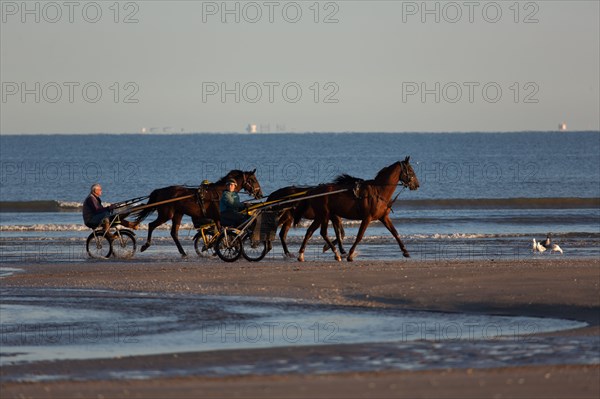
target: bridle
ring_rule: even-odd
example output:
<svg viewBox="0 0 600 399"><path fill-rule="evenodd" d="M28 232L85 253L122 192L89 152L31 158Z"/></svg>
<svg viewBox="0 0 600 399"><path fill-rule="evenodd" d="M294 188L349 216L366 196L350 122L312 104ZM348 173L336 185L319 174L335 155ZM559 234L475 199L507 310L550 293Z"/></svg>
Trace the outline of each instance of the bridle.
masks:
<svg viewBox="0 0 600 399"><path fill-rule="evenodd" d="M251 182L249 178L246 178L245 172L244 174L243 172L242 177L243 181L241 186L248 194L252 195L255 199L259 199L257 194L257 190Z"/></svg>
<svg viewBox="0 0 600 399"><path fill-rule="evenodd" d="M400 164L400 170L399 181L398 185L402 185L404 188L408 188L410 183L412 179L408 177L408 170L406 166L405 161L401 161ZM403 178L403 174L405 179L405 180L409 180L404 182Z"/></svg>

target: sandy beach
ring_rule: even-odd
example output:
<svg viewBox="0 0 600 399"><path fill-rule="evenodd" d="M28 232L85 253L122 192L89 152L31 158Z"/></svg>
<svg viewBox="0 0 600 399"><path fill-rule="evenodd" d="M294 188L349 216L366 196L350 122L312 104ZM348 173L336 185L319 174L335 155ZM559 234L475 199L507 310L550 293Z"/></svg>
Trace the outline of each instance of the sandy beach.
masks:
<svg viewBox="0 0 600 399"><path fill-rule="evenodd" d="M556 256L539 259L504 261L359 261L352 264L328 262L262 262L255 264L240 262L234 264L191 262L152 263L132 262L91 262L50 264L6 265L24 270L2 279L2 288L42 287L46 288L107 289L120 291L289 298L305 300L326 305L349 306L378 309L404 309L464 313L558 318L586 322L588 327L546 334L551 336L600 338L600 259L569 259ZM196 375L134 380L67 381L24 383L1 381L2 398L108 397L269 397L356 398L360 397L521 398L596 398L600 393L600 364L554 364L494 368L459 368L417 371L345 372L307 375L291 374L214 377ZM368 345L323 345L291 348L270 348L126 357L97 360L68 360L2 367L1 377L23 372L23 366L32 374L48 374L49 370L125 370L164 366L184 368L204 364L254 364L275 359L302 359L330 353L345 355L370 350Z"/></svg>

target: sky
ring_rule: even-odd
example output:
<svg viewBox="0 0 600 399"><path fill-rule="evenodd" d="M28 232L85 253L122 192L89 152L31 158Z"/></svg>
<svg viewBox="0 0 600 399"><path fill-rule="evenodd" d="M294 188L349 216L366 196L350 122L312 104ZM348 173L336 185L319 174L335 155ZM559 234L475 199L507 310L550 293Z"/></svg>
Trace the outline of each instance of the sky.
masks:
<svg viewBox="0 0 600 399"><path fill-rule="evenodd" d="M565 122L569 130L600 130L600 1L584 1L260 1L7 1L1 0L0 75L2 86L0 109L0 134L62 133L241 132L254 123L258 132L412 132L557 130L559 123Z"/></svg>

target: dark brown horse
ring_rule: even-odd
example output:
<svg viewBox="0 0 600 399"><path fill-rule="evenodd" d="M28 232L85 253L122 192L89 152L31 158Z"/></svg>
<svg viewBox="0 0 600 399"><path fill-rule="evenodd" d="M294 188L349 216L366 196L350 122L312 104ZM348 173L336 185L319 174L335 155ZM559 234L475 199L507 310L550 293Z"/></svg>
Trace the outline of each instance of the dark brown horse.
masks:
<svg viewBox="0 0 600 399"><path fill-rule="evenodd" d="M284 253L284 256L293 257L288 248L286 243L287 235L295 219L295 213L297 209L302 209L302 214L297 214L298 220L304 218L312 220L314 219L314 213L311 207L304 203L306 201L301 201L297 203L286 204L284 209L279 218L278 222L278 226L281 226L279 234L280 239ZM267 199L267 202L277 200L296 194L309 191L315 188L314 186L305 187L289 186L277 190L270 194ZM340 228L339 236L343 239L345 234L340 220L337 216L334 218L339 219L334 222L334 228ZM341 239L338 243L341 253L345 255ZM324 252L330 247L325 245ZM337 240L333 241L335 245Z"/></svg>
<svg viewBox="0 0 600 399"><path fill-rule="evenodd" d="M152 233L157 227L170 220L172 220L171 235L178 249L182 256L187 256L178 239L178 230L184 215L191 216L195 226L203 219L213 219L220 228L219 200L225 188L226 181L232 179L237 182L236 191L243 189L249 194L258 199L263 197L261 188L255 176L255 170L247 172L233 170L216 182L203 185L199 187L171 186L154 190L149 197L148 205L176 198L189 197L177 201L160 204L154 207L149 207L142 210L136 216L135 224L138 224L154 211L158 212L158 218L149 224L147 242L140 248L143 253L151 244Z"/></svg>
<svg viewBox="0 0 600 399"><path fill-rule="evenodd" d="M419 182L409 161L411 157L406 157L404 161L399 161L380 170L374 179L360 182L356 185L335 183L320 186L310 191L307 195L314 195L346 189L347 191L306 200L315 213L315 218L307 231L299 252L298 261L304 261L304 253L307 242L317 228L321 227L321 235L334 253L337 261L342 260L327 235L327 225L329 220L336 216L353 220L361 220L361 224L355 241L348 254L347 260L352 262L356 247L363 237L365 231L371 221L378 220L389 230L398 243L405 257L410 256L399 236L389 217L392 203L391 198L396 188L399 183L411 190L416 190L419 186Z"/></svg>

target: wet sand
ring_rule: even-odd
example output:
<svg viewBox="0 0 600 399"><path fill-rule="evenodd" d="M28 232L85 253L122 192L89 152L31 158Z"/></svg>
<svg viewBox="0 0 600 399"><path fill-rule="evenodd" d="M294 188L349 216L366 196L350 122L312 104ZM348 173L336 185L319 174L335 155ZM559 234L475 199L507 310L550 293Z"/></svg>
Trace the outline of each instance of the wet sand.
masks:
<svg viewBox="0 0 600 399"><path fill-rule="evenodd" d="M73 264L45 264L11 265L26 270L0 280L3 287L34 287L112 289L123 291L190 293L208 295L233 295L303 299L325 304L522 316L553 317L587 322L589 327L549 335L600 337L600 260L545 256L540 259L505 261L446 261L430 262L408 261L359 261L352 264L328 262L262 262L255 264L240 262L230 265L218 262L195 261L145 264L134 260L128 263L106 262L85 262ZM147 380L127 380L19 383L1 382L2 397L159 397L344 397L440 397L453 398L484 397L597 398L600 394L600 365L545 365L481 369L462 368L421 371L344 372L325 375L256 375L233 377L215 377L197 376L158 378ZM72 369L119 370L176 365L183 368L200 364L256 363L278 358L305 358L315 355L369 349L359 345L258 349L146 356L99 360L41 362L27 366L33 373ZM12 366L2 368L2 376L10 375Z"/></svg>

